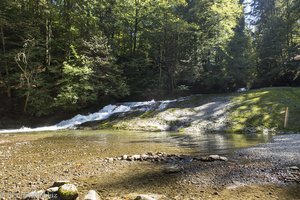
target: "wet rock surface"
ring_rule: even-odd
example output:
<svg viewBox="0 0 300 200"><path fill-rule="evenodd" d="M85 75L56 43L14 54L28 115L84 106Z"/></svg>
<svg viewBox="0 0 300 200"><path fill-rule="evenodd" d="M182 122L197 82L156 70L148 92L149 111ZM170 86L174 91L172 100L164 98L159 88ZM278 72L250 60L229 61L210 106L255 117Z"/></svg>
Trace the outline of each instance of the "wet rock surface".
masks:
<svg viewBox="0 0 300 200"><path fill-rule="evenodd" d="M189 105L192 97L188 97L182 102L182 108L180 104L172 103L168 104L163 110L152 110L149 112L134 111L113 115L110 119L84 123L76 127L79 129L92 129L92 130L109 128L126 130L145 131L172 131L193 132L201 133L216 132L227 130L229 123L228 110L232 108L233 105L231 101L232 97L215 97L200 101L195 100L194 104Z"/></svg>

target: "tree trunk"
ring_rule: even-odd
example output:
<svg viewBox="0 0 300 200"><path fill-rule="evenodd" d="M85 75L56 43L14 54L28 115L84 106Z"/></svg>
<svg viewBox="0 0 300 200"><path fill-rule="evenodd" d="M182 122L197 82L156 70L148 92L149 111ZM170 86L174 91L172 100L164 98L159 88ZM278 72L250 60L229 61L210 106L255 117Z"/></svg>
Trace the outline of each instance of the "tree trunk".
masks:
<svg viewBox="0 0 300 200"><path fill-rule="evenodd" d="M139 20L138 22L139 13L138 4L138 0L135 0L135 18L134 31L133 46L133 50L134 54L136 52L137 44L137 38L138 30L138 26Z"/></svg>
<svg viewBox="0 0 300 200"><path fill-rule="evenodd" d="M25 80L26 79L27 86L27 90L28 90L26 93L25 100L24 108L23 110L25 114L27 111L29 101L30 97L30 91L31 87L30 80L30 76L29 78L26 74Z"/></svg>
<svg viewBox="0 0 300 200"><path fill-rule="evenodd" d="M51 42L51 23L47 15L46 20L46 65L49 66L51 65L51 56L50 52L51 48L50 44Z"/></svg>
<svg viewBox="0 0 300 200"><path fill-rule="evenodd" d="M290 50L292 35L293 32L291 27L292 27L290 19L291 15L290 17L290 4L289 0L286 0L286 31L287 53L287 58L288 60L291 59L291 51L290 53L291 49Z"/></svg>
<svg viewBox="0 0 300 200"><path fill-rule="evenodd" d="M66 25L65 29L67 33L66 52L66 56L69 60L71 56L71 52L70 47L72 43L72 39L73 39L71 30L72 24L70 16L71 9L71 5L69 0L65 0L63 6L64 6L63 11L64 15L65 27Z"/></svg>
<svg viewBox="0 0 300 200"><path fill-rule="evenodd" d="M11 102L11 88L9 78L10 74L9 73L8 65L6 61L4 61L5 73L6 78L5 82L7 97L9 98L9 102ZM0 29L1 33L2 47L3 54L5 57L6 51L5 37L3 27L2 25Z"/></svg>

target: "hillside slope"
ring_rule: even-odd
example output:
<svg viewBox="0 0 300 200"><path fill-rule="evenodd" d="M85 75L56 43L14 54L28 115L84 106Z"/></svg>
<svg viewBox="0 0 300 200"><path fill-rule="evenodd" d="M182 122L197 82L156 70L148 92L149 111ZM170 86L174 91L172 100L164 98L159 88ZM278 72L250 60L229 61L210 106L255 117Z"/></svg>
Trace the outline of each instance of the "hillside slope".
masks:
<svg viewBox="0 0 300 200"><path fill-rule="evenodd" d="M253 127L257 129L268 128L268 129L273 128L279 130L283 130L300 131L300 87L295 88L283 87L281 88L265 88L257 90L252 90L245 93L240 94L233 96L232 102L234 102L235 106L233 106L229 116L231 121L233 131L238 131L243 130L250 127ZM284 128L284 124L286 108L289 108L289 113L287 126L288 127Z"/></svg>

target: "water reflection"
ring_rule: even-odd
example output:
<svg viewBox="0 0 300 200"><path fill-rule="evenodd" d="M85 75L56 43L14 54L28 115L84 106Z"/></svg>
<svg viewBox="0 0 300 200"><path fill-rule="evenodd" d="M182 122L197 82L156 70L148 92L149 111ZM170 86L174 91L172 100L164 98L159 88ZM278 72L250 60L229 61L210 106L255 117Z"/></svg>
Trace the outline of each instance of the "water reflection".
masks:
<svg viewBox="0 0 300 200"><path fill-rule="evenodd" d="M52 148L78 148L78 150L85 146L88 149L106 148L110 155L129 153L143 153L149 151L164 151L170 153L183 153L203 155L210 154L227 154L233 152L235 149L254 145L268 141L271 136L267 135L254 135L232 134L194 134L162 132L157 133L153 132L111 131L91 131L74 130L70 131L67 131L43 133L11 134L6 134L4 138L19 138L24 140L28 139L32 140L36 139L36 144L43 145ZM0 141L4 136L5 135L0 135Z"/></svg>

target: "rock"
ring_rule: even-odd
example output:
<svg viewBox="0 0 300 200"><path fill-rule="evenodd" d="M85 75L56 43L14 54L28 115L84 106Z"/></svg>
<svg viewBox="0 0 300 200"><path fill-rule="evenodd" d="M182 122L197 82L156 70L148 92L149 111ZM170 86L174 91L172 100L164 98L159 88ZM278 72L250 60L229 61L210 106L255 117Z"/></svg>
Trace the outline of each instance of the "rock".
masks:
<svg viewBox="0 0 300 200"><path fill-rule="evenodd" d="M164 172L167 173L178 173L184 170L183 169L183 168L176 165L172 165L174 166L169 166L165 167Z"/></svg>
<svg viewBox="0 0 300 200"><path fill-rule="evenodd" d="M158 155L154 155L153 157L154 161L159 161L160 157Z"/></svg>
<svg viewBox="0 0 300 200"><path fill-rule="evenodd" d="M35 191L31 192L26 195L25 195L23 199L26 200L37 200L42 199L45 194L45 191L43 190L38 190L40 191Z"/></svg>
<svg viewBox="0 0 300 200"><path fill-rule="evenodd" d="M228 158L223 156L221 156L220 155L219 160L224 161L228 161Z"/></svg>
<svg viewBox="0 0 300 200"><path fill-rule="evenodd" d="M71 182L67 180L58 180L60 181L55 181L51 187L59 187L65 184L69 184Z"/></svg>
<svg viewBox="0 0 300 200"><path fill-rule="evenodd" d="M219 160L220 158L220 156L218 155L212 155L208 156L209 159L214 160Z"/></svg>
<svg viewBox="0 0 300 200"><path fill-rule="evenodd" d="M98 194L95 190L89 190L91 191L87 191L89 192L85 195L84 200L100 200L100 196Z"/></svg>
<svg viewBox="0 0 300 200"><path fill-rule="evenodd" d="M134 159L133 160L132 156L128 156L126 160L129 161L133 161Z"/></svg>
<svg viewBox="0 0 300 200"><path fill-rule="evenodd" d="M225 156L213 155L209 155L208 158L208 160L213 161L219 161L217 160L222 161L228 161L228 158L224 157Z"/></svg>
<svg viewBox="0 0 300 200"><path fill-rule="evenodd" d="M134 199L137 200L158 200L148 195L139 195Z"/></svg>
<svg viewBox="0 0 300 200"><path fill-rule="evenodd" d="M60 187L50 187L52 188L48 188L46 191L46 193L54 193L58 192L59 188Z"/></svg>
<svg viewBox="0 0 300 200"><path fill-rule="evenodd" d="M141 155L141 160L146 160L150 157L148 155L144 154Z"/></svg>
<svg viewBox="0 0 300 200"><path fill-rule="evenodd" d="M148 152L147 155L152 156L154 155L153 152Z"/></svg>
<svg viewBox="0 0 300 200"><path fill-rule="evenodd" d="M114 158L108 158L107 161L110 162L114 162Z"/></svg>
<svg viewBox="0 0 300 200"><path fill-rule="evenodd" d="M63 200L75 200L78 196L78 191L76 186L72 184L65 184L61 186L60 185L58 192L59 197Z"/></svg>
<svg viewBox="0 0 300 200"><path fill-rule="evenodd" d="M132 159L135 160L141 160L141 155L132 155Z"/></svg>
<svg viewBox="0 0 300 200"><path fill-rule="evenodd" d="M128 156L127 155L123 155L122 158L122 160L127 160Z"/></svg>
<svg viewBox="0 0 300 200"><path fill-rule="evenodd" d="M293 167L289 167L289 169L297 171L295 170L299 170L300 169L296 166L291 166Z"/></svg>

